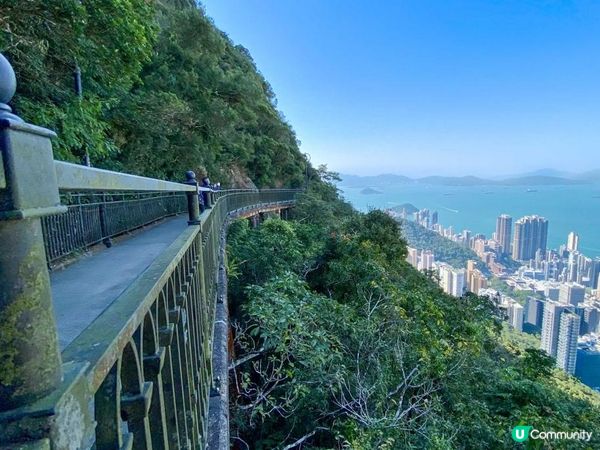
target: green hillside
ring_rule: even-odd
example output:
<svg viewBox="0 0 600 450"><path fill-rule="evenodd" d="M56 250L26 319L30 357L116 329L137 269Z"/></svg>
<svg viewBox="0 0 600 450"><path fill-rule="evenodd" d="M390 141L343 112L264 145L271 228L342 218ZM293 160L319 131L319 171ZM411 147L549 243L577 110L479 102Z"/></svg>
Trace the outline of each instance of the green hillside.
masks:
<svg viewBox="0 0 600 450"><path fill-rule="evenodd" d="M234 44L192 1L98 0L80 2L75 0L7 0L2 2L0 18L0 51L13 63L19 84L13 107L26 121L56 130L55 156L61 159L79 162L87 150L93 165L163 178L181 179L186 170L208 172L215 181L229 182L247 175L259 186L301 186L305 170L305 160L299 151L297 137L276 106L275 96L269 84L258 71L249 53L244 47ZM80 66L83 83L83 99L79 99L73 88L73 71Z"/></svg>
<svg viewBox="0 0 600 450"><path fill-rule="evenodd" d="M459 299L445 295L434 282L405 263L406 247L396 222L379 210L360 215L335 199L335 187L318 184L303 195L291 221L271 219L253 230L246 221L237 222L229 232L230 301L234 317L235 355L232 374L232 434L243 448L262 449L481 449L528 448L512 442L511 429L518 424L529 424L541 430L596 430L600 425L600 396L556 368L552 359L523 339L506 333L490 301L470 294ZM591 442L556 442L544 448L592 449L600 446L600 436L593 436Z"/></svg>
<svg viewBox="0 0 600 450"><path fill-rule="evenodd" d="M401 225L402 233L409 246L422 250L430 250L434 252L436 260L447 263L456 268L465 268L468 260L480 260L474 251L448 239L431 230L428 229L411 220L402 220Z"/></svg>

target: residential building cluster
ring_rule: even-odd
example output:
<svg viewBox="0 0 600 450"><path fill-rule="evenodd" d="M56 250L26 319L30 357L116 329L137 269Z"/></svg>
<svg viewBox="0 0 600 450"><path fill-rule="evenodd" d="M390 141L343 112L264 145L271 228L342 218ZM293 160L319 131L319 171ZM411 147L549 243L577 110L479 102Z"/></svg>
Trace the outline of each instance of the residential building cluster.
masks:
<svg viewBox="0 0 600 450"><path fill-rule="evenodd" d="M449 264L435 260L435 254L429 250L420 250L409 247L408 249L407 260L413 267L420 271L430 271L434 272L441 288L448 294L457 297L461 297L467 292L477 292L481 289L485 289L488 284L488 280L477 267L477 261L469 260L466 269L458 269L453 267Z"/></svg>
<svg viewBox="0 0 600 450"><path fill-rule="evenodd" d="M457 268L435 260L434 249L422 251L410 247L407 260L418 270L434 271L443 291L458 298L469 291L489 296L513 329L541 334L541 348L556 360L556 365L571 374L575 373L578 346L585 342L600 340L600 258L589 258L580 251L580 238L574 231L568 234L565 244L558 249L547 249L548 219L535 215L525 216L515 221L505 213L497 218L495 231L489 239L483 234L475 234L468 230L456 233L452 227L444 228L438 221L438 215L436 211L420 210L414 214L414 220L423 226L457 243L472 249L482 261L468 261L466 268ZM489 271L509 286L519 298L527 297L527 301L521 303L513 298L488 288L488 281L477 264L485 264ZM514 271L515 263L521 264L519 268Z"/></svg>

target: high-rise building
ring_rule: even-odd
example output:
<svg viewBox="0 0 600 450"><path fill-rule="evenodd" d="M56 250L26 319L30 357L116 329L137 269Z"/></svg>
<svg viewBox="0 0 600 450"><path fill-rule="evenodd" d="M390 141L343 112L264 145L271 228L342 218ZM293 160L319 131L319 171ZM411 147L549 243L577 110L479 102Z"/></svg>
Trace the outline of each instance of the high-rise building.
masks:
<svg viewBox="0 0 600 450"><path fill-rule="evenodd" d="M451 295L458 297L462 297L466 291L465 280L465 273L464 268L460 270L452 270L452 280Z"/></svg>
<svg viewBox="0 0 600 450"><path fill-rule="evenodd" d="M578 258L579 254L576 250L569 253L567 265L567 276L566 281L571 282L576 282L578 278Z"/></svg>
<svg viewBox="0 0 600 450"><path fill-rule="evenodd" d="M579 335L580 317L576 314L570 311L563 311L560 317L560 322L556 356L556 363L557 367L561 368L570 374L574 374L576 365L577 349L577 339Z"/></svg>
<svg viewBox="0 0 600 450"><path fill-rule="evenodd" d="M468 260L467 263L467 272L471 272L475 270L477 265L477 261L473 260Z"/></svg>
<svg viewBox="0 0 600 450"><path fill-rule="evenodd" d="M478 293L482 289L487 288L487 278L483 275L481 271L477 269L475 269L470 272L469 277L467 282L468 290L474 293Z"/></svg>
<svg viewBox="0 0 600 450"><path fill-rule="evenodd" d="M568 234L567 243L567 250L571 252L573 251L577 251L579 246L579 236L575 232L571 232Z"/></svg>
<svg viewBox="0 0 600 450"><path fill-rule="evenodd" d="M596 306L590 305L584 305L583 307L577 308L577 314L581 317L580 331L580 335L584 335L590 333L596 333L600 322L600 310Z"/></svg>
<svg viewBox="0 0 600 450"><path fill-rule="evenodd" d="M590 281L589 285L592 289L596 289L598 287L600 279L600 257L596 257L592 262L591 264L590 273Z"/></svg>
<svg viewBox="0 0 600 450"><path fill-rule="evenodd" d="M544 307L541 338L541 349L551 356L556 357L560 327L560 319L562 312L568 310L569 306L553 301L547 301Z"/></svg>
<svg viewBox="0 0 600 450"><path fill-rule="evenodd" d="M467 260L467 267L465 275L465 279L466 289L469 291L477 294L481 289L486 289L488 286L487 279L479 269L477 269L478 262L474 260Z"/></svg>
<svg viewBox="0 0 600 450"><path fill-rule="evenodd" d="M415 268L417 268L419 259L418 254L418 250L415 248L408 247L407 252L407 261Z"/></svg>
<svg viewBox="0 0 600 450"><path fill-rule="evenodd" d="M430 213L429 209L423 209L414 213L415 218L416 222L426 228L429 228L431 224Z"/></svg>
<svg viewBox="0 0 600 450"><path fill-rule="evenodd" d="M506 214L501 214L497 219L496 227L495 238L499 245L502 254L510 254L511 235L512 227L512 217Z"/></svg>
<svg viewBox="0 0 600 450"><path fill-rule="evenodd" d="M584 301L585 295L585 287L576 283L568 282L570 283L564 283L560 285L559 296L559 302L563 304L576 306Z"/></svg>
<svg viewBox="0 0 600 450"><path fill-rule="evenodd" d="M432 227L438 224L438 212L434 210L431 216L431 225Z"/></svg>
<svg viewBox="0 0 600 450"><path fill-rule="evenodd" d="M554 285L546 285L545 289L544 290L544 294L547 299L557 301L559 300L560 289L558 286Z"/></svg>
<svg viewBox="0 0 600 450"><path fill-rule="evenodd" d="M548 229L548 221L542 217L534 215L535 216L526 216L516 221L514 228L514 235L512 249L512 258L519 261L526 261L535 258L536 251L539 249L542 253L546 253Z"/></svg>
<svg viewBox="0 0 600 450"><path fill-rule="evenodd" d="M486 241L482 239L476 239L474 245L474 250L476 254L480 257L487 251Z"/></svg>
<svg viewBox="0 0 600 450"><path fill-rule="evenodd" d="M435 260L433 252L432 252L428 250L423 250L421 253L421 259L418 265L418 269L422 271L427 270L432 270Z"/></svg>
<svg viewBox="0 0 600 450"><path fill-rule="evenodd" d="M445 293L450 294L452 293L452 284L453 278L452 267L447 264L443 263L438 263L438 269L440 284L440 286Z"/></svg>
<svg viewBox="0 0 600 450"><path fill-rule="evenodd" d="M472 232L469 230L464 229L461 235L462 237L462 243L468 247L471 239Z"/></svg>
<svg viewBox="0 0 600 450"><path fill-rule="evenodd" d="M515 301L513 301L508 308L508 315L509 323L511 327L518 331L523 331L524 313L524 309L522 305Z"/></svg>
<svg viewBox="0 0 600 450"><path fill-rule="evenodd" d="M525 312L525 316L524 318L525 322L531 325L537 329L541 328L543 321L544 301L535 297L529 296L526 301Z"/></svg>

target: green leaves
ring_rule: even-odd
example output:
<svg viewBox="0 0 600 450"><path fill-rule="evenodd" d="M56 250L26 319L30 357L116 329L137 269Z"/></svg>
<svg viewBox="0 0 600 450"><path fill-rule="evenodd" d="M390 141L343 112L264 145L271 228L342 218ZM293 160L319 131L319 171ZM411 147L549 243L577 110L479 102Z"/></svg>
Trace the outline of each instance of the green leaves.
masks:
<svg viewBox="0 0 600 450"><path fill-rule="evenodd" d="M149 60L156 32L153 3L142 0L95 0L91 2L81 2L74 0L30 0L23 2L9 1L4 3L0 23L0 48L13 64L18 79L18 91L13 103L17 112L29 122L56 130L59 135L55 154L62 159L79 161L87 149L94 162L115 156L116 150L112 139L111 126L106 117L106 112L117 104L139 78L142 67ZM85 98L80 102L73 89L73 73L77 65L81 68Z"/></svg>
<svg viewBox="0 0 600 450"><path fill-rule="evenodd" d="M162 2L143 0L30 0L24 1L8 0L3 3L0 21L0 49L11 61L16 71L19 88L13 103L19 115L29 122L56 130L59 135L55 148L56 158L79 162L87 150L94 165L148 176L178 180L186 170L205 168L214 180L229 185L229 169L235 166L252 179L259 187L282 186L298 187L302 184L304 167L294 132L277 109L273 92L255 66L247 50L231 42L191 0L170 0ZM76 95L73 86L73 71L77 65L81 70L84 94L82 102Z"/></svg>
<svg viewBox="0 0 600 450"><path fill-rule="evenodd" d="M296 222L268 221L256 229L250 229L245 221L234 224L229 235L229 252L241 274L233 283L232 300L240 326L236 335L237 358L252 355L252 360L235 367L243 384L232 412L234 430L255 448L282 448L306 436L304 448L358 448L362 449L401 448L451 449L510 448L513 444L509 431L522 420L541 429L595 429L599 426L600 404L599 396L558 371L542 351L522 347L522 339L508 340L502 335L490 300L471 294L458 299L445 295L435 283L405 263L405 245L395 222L379 211L363 214L345 210L332 185L325 182L312 186L295 207Z"/></svg>

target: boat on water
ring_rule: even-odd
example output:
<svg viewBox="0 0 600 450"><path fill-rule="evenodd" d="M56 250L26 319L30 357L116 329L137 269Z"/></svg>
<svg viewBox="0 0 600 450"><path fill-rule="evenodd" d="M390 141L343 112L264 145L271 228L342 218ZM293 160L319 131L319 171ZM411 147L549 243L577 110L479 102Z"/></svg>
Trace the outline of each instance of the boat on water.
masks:
<svg viewBox="0 0 600 450"><path fill-rule="evenodd" d="M577 348L590 354L600 354L600 336L594 333L591 333L578 338Z"/></svg>
<svg viewBox="0 0 600 450"><path fill-rule="evenodd" d="M530 192L537 192L537 189L535 189L529 188L525 191L529 193Z"/></svg>

